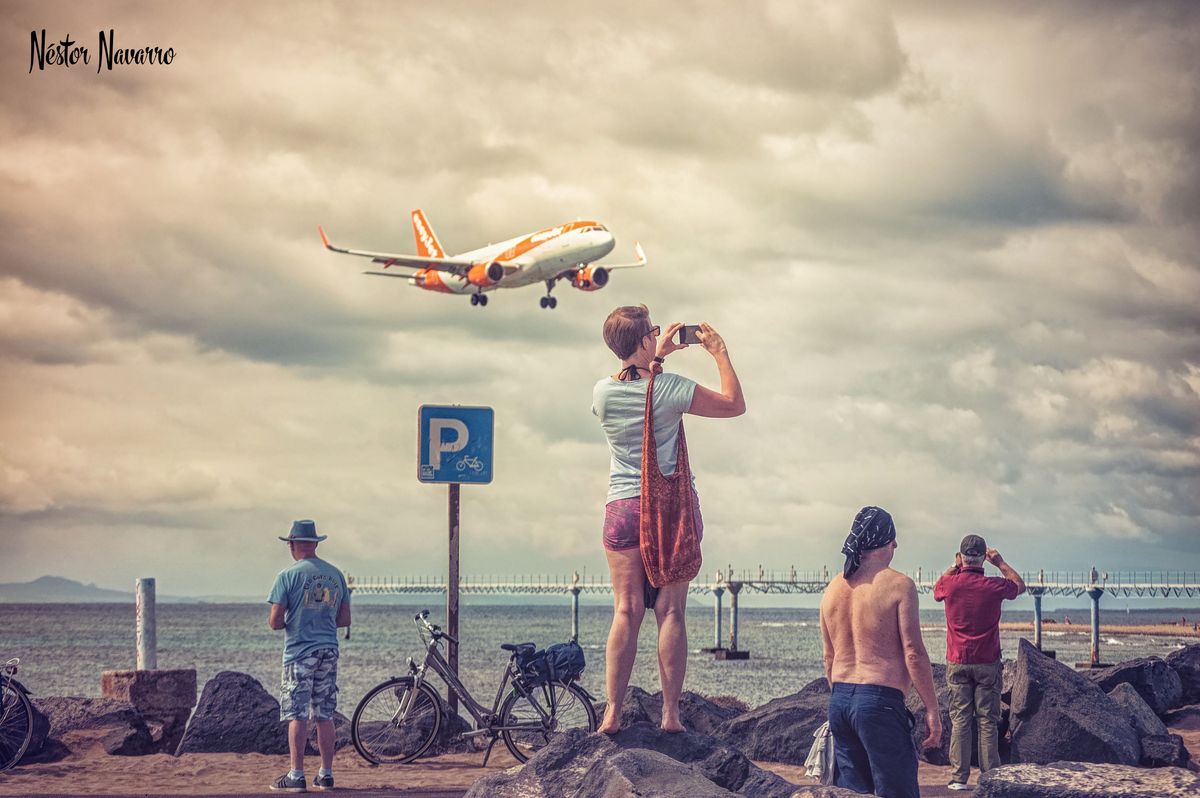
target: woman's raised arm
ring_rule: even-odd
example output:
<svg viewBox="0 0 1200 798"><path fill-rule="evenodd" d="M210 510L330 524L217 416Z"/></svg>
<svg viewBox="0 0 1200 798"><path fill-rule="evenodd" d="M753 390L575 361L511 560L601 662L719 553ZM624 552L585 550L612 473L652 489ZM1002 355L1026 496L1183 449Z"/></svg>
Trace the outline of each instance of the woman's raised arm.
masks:
<svg viewBox="0 0 1200 798"><path fill-rule="evenodd" d="M717 392L699 385L696 386L688 413L703 417L722 418L735 417L745 413L746 406L741 386L728 354L726 346L722 338L709 324L701 322L697 336L706 350L713 356L718 368L721 384L721 391Z"/></svg>

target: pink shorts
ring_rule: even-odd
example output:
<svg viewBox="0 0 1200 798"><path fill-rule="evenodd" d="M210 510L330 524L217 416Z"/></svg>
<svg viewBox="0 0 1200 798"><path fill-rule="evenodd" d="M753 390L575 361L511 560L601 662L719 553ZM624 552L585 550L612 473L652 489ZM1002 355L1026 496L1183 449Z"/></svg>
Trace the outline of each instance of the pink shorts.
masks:
<svg viewBox="0 0 1200 798"><path fill-rule="evenodd" d="M603 545L606 550L617 551L640 547L640 496L614 500L606 505L603 533ZM698 539L703 540L703 521L700 511L698 497L695 497L695 506Z"/></svg>

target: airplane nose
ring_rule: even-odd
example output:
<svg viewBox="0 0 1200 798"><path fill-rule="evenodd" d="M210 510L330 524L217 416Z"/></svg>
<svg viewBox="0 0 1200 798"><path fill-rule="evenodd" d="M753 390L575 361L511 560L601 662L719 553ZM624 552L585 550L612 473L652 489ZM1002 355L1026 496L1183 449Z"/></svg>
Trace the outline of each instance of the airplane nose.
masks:
<svg viewBox="0 0 1200 798"><path fill-rule="evenodd" d="M613 250L615 246L615 238L610 232L604 231L597 231L598 243L602 247L604 254L607 254Z"/></svg>

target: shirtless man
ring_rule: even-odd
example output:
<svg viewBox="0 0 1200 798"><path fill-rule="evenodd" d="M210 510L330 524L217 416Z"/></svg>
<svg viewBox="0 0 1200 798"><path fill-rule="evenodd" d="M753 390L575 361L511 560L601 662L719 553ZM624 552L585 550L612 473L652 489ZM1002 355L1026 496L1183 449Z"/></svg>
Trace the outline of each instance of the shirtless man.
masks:
<svg viewBox="0 0 1200 798"><path fill-rule="evenodd" d="M917 753L910 734L914 720L904 704L909 687L914 684L925 706L929 733L921 746L928 748L940 745L942 730L931 665L921 637L916 587L910 578L888 567L897 546L893 518L882 508L867 506L858 513L842 550L847 555L842 575L835 576L823 595L820 611L825 670L832 692L828 718L834 742L837 786L889 798L918 798Z"/></svg>

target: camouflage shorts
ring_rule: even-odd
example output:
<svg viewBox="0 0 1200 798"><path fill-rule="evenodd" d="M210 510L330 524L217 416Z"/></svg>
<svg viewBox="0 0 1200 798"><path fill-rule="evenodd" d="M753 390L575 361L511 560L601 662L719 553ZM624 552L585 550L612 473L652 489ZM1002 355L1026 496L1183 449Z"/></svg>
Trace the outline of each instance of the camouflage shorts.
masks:
<svg viewBox="0 0 1200 798"><path fill-rule="evenodd" d="M283 665L280 698L280 720L331 720L336 709L338 688L336 683L338 650L330 648L315 651Z"/></svg>

